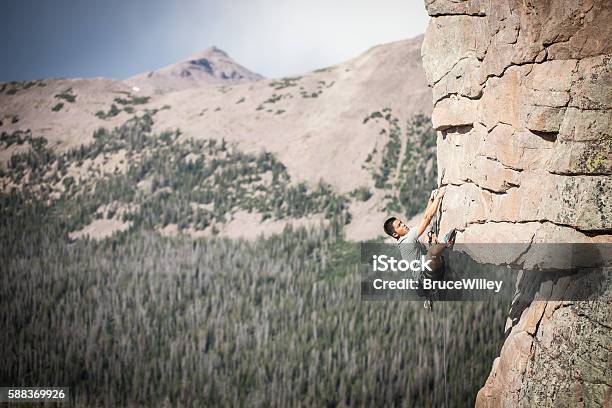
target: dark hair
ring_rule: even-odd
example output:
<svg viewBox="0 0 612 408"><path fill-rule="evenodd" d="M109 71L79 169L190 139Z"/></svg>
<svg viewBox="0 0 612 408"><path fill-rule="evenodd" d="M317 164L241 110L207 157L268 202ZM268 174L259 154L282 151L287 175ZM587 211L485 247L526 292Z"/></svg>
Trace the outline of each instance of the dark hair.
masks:
<svg viewBox="0 0 612 408"><path fill-rule="evenodd" d="M384 231L390 236L394 238L396 234L395 230L393 226L393 222L398 218L395 217L389 217L384 223Z"/></svg>

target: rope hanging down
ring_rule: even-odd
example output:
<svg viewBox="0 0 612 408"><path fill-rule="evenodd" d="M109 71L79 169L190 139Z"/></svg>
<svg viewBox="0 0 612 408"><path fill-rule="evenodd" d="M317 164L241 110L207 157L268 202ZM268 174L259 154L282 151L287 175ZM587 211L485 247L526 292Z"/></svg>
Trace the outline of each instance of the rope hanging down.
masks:
<svg viewBox="0 0 612 408"><path fill-rule="evenodd" d="M447 315L447 306L445 301L443 307L444 311L444 315L443 322L444 320L443 335L443 366L444 384L444 388L445 408L448 408L448 401L447 378L446 351L447 333L448 322ZM442 214L442 205L443 197L439 205L435 223L435 233L438 238L440 231L440 222ZM442 169L442 173L438 184L440 189L443 178L444 180L445 169Z"/></svg>
<svg viewBox="0 0 612 408"><path fill-rule="evenodd" d="M447 376L446 353L446 347L447 325L448 321L447 318L446 303L445 301L443 306L444 312L444 317L443 340L443 362L444 384L445 404L445 408L448 408L448 401L447 380Z"/></svg>

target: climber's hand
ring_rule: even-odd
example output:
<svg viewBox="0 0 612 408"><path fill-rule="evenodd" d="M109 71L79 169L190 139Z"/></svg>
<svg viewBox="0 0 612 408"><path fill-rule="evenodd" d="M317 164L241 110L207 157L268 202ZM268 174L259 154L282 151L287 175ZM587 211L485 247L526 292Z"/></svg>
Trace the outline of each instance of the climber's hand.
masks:
<svg viewBox="0 0 612 408"><path fill-rule="evenodd" d="M437 196L438 198L442 198L444 196L446 189L446 187L441 187L441 188L437 190Z"/></svg>
<svg viewBox="0 0 612 408"><path fill-rule="evenodd" d="M429 202L433 202L435 198L437 193L437 189L436 189L432 190L432 191L430 195Z"/></svg>

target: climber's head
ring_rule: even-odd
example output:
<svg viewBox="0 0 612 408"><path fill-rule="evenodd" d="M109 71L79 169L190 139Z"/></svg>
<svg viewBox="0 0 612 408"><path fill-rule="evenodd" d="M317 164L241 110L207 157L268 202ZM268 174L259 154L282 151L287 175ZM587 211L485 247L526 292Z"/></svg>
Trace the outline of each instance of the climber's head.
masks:
<svg viewBox="0 0 612 408"><path fill-rule="evenodd" d="M400 238L402 236L406 235L409 229L404 222L399 219L395 217L389 217L385 222L383 227L385 232L390 236L396 239Z"/></svg>

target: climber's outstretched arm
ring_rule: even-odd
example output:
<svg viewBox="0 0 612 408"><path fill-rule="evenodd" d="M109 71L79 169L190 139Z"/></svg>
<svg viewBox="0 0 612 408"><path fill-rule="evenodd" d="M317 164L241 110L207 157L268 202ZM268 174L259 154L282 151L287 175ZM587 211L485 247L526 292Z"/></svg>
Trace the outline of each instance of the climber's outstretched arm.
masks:
<svg viewBox="0 0 612 408"><path fill-rule="evenodd" d="M433 205L434 207L434 202L436 197L438 193L438 190L436 189L431 192L430 197L428 200L428 202L424 214L426 214L431 211L434 211L435 214L435 210L432 210Z"/></svg>
<svg viewBox="0 0 612 408"><path fill-rule="evenodd" d="M417 236L421 236L427 228L431 221L433 217L436 213L439 207L441 200L445 193L445 187L441 187L438 191L434 199L430 200L425 211L424 217L420 224L417 228Z"/></svg>

